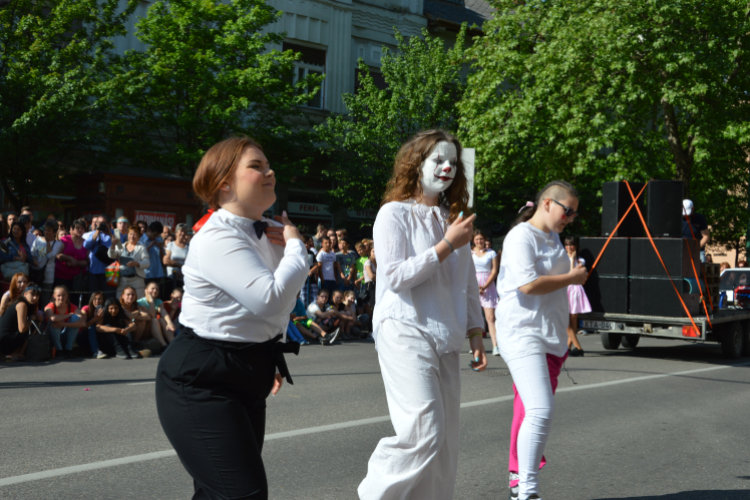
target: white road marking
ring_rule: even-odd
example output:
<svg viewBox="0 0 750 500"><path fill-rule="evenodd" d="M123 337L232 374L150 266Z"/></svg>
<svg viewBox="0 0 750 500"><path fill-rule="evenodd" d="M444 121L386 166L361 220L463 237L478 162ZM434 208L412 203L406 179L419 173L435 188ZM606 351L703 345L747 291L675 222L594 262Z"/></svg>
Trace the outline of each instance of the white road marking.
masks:
<svg viewBox="0 0 750 500"><path fill-rule="evenodd" d="M133 386L144 385L155 384L155 381L148 381L148 382L130 383L129 383L125 385Z"/></svg>
<svg viewBox="0 0 750 500"><path fill-rule="evenodd" d="M61 468L23 475L0 478L0 487L88 471L128 464L176 456L176 452L172 450L163 451L131 456ZM585 390L670 377L675 377L744 366L750 366L750 362L738 364L715 366L704 368L630 378L598 383L568 387L558 389L557 393ZM270 434L265 436L265 441L269 441L305 435L314 434L367 425L387 422L391 419L388 415L370 418ZM461 408L468 408L498 403L513 400L513 395L468 402L461 404ZM139 385L153 382L128 384Z"/></svg>

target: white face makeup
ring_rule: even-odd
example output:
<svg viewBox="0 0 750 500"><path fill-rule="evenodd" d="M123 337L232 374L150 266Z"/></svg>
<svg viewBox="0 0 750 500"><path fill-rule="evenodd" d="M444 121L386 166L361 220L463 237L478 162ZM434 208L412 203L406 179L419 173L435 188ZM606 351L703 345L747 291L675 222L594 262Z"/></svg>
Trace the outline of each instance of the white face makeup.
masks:
<svg viewBox="0 0 750 500"><path fill-rule="evenodd" d="M455 146L452 142L442 141L437 144L434 149L421 166L421 176L420 180L423 192L426 196L434 196L438 195L447 189L452 183L455 177L457 170L457 151Z"/></svg>

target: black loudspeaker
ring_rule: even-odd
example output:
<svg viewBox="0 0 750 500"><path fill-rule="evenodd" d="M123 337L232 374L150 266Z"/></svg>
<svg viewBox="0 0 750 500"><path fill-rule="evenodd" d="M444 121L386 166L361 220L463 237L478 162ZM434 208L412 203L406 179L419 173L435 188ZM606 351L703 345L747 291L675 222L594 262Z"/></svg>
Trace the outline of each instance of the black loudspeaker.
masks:
<svg viewBox="0 0 750 500"><path fill-rule="evenodd" d="M701 270L699 246L697 240L678 238L655 238L654 242L666 266L670 276L674 279L689 278L696 278L693 269L693 264L700 277ZM664 268L660 262L648 238L631 238L630 243L630 275L637 277L667 278Z"/></svg>
<svg viewBox="0 0 750 500"><path fill-rule="evenodd" d="M669 317L688 317L668 278L654 278L632 277L630 281L630 314L637 315ZM696 316L701 314L700 301L700 295L688 293L691 285L684 279L674 279L673 281L682 297L691 315Z"/></svg>
<svg viewBox="0 0 750 500"><path fill-rule="evenodd" d="M614 230L618 223L632 203L632 199L625 182L604 182L602 189L602 236L608 237ZM634 206L617 231L614 237L640 237L645 235L643 225ZM634 197L638 195L644 184L634 182L630 184ZM645 192L638 199L638 206L645 218L644 202Z"/></svg>
<svg viewBox="0 0 750 500"><path fill-rule="evenodd" d="M604 276L592 275L584 285L584 289L594 312L601 313L609 313L628 314L629 285L629 279L625 276Z"/></svg>
<svg viewBox="0 0 750 500"><path fill-rule="evenodd" d="M630 252L630 238L612 238L594 272L593 275L614 276L628 276L629 272ZM579 244L579 257L586 259L586 267L590 270L605 243L607 238L592 237L594 238L585 237L580 239Z"/></svg>
<svg viewBox="0 0 750 500"><path fill-rule="evenodd" d="M651 180L647 189L647 224L653 237L660 237L681 238L682 234L684 183L680 181Z"/></svg>

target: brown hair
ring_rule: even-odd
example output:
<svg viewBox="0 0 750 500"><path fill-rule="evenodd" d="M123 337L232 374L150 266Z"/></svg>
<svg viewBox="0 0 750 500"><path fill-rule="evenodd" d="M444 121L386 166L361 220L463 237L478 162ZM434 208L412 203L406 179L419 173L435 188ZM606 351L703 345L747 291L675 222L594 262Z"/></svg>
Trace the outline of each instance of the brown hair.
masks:
<svg viewBox="0 0 750 500"><path fill-rule="evenodd" d="M29 283L29 279L26 274L22 272L18 272L12 276L9 287L9 297L11 301L16 299L22 295L23 291L18 285L18 278L22 277L26 278L27 283L27 287Z"/></svg>
<svg viewBox="0 0 750 500"><path fill-rule="evenodd" d="M455 178L447 190L440 194L438 204L450 210L449 222L453 222L458 216L460 212L464 212L464 216L469 216L467 182L461 157L462 147L457 138L444 130L428 130L419 132L401 146L396 158L393 173L388 183L384 197L381 205L394 201L403 201L414 197L416 192L417 199L422 196L422 190L420 179L420 167L439 142L451 142L455 145L457 152L457 169Z"/></svg>
<svg viewBox="0 0 750 500"><path fill-rule="evenodd" d="M490 240L487 236L482 230L477 228L473 231L471 239L470 246L473 248L475 245L474 241L476 237L481 235L485 240Z"/></svg>
<svg viewBox="0 0 750 500"><path fill-rule="evenodd" d="M226 139L214 145L205 153L195 174L193 181L193 188L197 195L208 204L210 208L215 210L219 208L218 200L221 186L226 183L233 176L238 163L246 148L253 147L263 150L261 146L254 140L245 136L239 136Z"/></svg>
<svg viewBox="0 0 750 500"><path fill-rule="evenodd" d="M128 233L132 232L137 233L138 236L141 236L141 232L140 227L136 224L129 226Z"/></svg>
<svg viewBox="0 0 750 500"><path fill-rule="evenodd" d="M131 286L126 286L122 291L119 300L122 309L132 312L138 308L137 301L137 292L135 288ZM131 289L136 296L136 300L133 303L132 308L128 307L124 302L123 297L126 290Z"/></svg>

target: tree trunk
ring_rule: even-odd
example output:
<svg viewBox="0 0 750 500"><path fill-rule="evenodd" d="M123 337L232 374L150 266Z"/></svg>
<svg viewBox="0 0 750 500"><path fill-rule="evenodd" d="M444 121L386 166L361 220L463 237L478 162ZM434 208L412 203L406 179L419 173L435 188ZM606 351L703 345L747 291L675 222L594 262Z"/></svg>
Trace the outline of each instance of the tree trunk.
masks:
<svg viewBox="0 0 750 500"><path fill-rule="evenodd" d="M10 185L7 180L8 179L2 178L2 187L5 193L9 200L13 205L15 209L16 213L20 213L20 209L23 205L22 201L20 197L15 195L12 190Z"/></svg>
<svg viewBox="0 0 750 500"><path fill-rule="evenodd" d="M681 140L679 126L673 105L662 99L661 103L664 113L665 124L669 146L675 160L677 179L684 182L685 192L685 197L689 197L690 187L690 182L692 170L695 148L692 137L689 137L685 143Z"/></svg>

